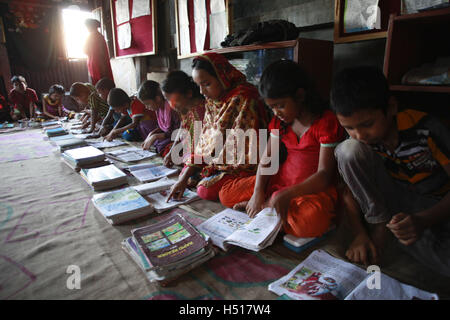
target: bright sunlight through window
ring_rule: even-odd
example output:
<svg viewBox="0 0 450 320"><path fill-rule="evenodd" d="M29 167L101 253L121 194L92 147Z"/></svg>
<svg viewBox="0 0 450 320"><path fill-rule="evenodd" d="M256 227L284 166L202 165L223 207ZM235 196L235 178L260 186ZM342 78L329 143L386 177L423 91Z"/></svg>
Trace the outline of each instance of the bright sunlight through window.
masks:
<svg viewBox="0 0 450 320"><path fill-rule="evenodd" d="M62 14L64 30L64 36L66 47L67 57L70 59L76 59L85 58L88 57L84 54L83 49L84 44L89 33L84 23L85 19L90 18L94 18L92 13L69 7L68 9L63 9Z"/></svg>

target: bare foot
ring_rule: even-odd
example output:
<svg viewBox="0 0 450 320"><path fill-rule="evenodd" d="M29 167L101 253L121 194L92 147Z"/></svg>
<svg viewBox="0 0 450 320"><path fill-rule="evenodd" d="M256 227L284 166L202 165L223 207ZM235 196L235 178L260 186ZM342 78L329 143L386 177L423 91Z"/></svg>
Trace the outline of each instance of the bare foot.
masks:
<svg viewBox="0 0 450 320"><path fill-rule="evenodd" d="M374 224L370 229L370 238L375 246L378 253L378 260L380 260L380 258L388 241L390 234L389 235L389 230L386 226L385 223Z"/></svg>
<svg viewBox="0 0 450 320"><path fill-rule="evenodd" d="M233 210L244 211L244 212L246 211L246 207L248 203L248 201L243 201L238 203L233 206Z"/></svg>

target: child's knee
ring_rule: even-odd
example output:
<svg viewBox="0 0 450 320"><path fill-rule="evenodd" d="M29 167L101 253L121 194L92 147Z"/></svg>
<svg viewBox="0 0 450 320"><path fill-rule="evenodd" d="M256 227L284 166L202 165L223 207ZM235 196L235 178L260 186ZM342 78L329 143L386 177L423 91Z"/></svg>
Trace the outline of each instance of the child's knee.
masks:
<svg viewBox="0 0 450 320"><path fill-rule="evenodd" d="M291 206L287 216L287 223L285 229L286 232L298 237L318 237L325 233L329 228L332 223L334 215L334 207L330 204L323 203L322 201L314 201L304 200Z"/></svg>
<svg viewBox="0 0 450 320"><path fill-rule="evenodd" d="M335 150L335 155L336 159L339 164L351 164L356 162L365 161L367 160L367 155L369 152L373 152L368 145L359 141L355 139L347 139L338 145Z"/></svg>
<svg viewBox="0 0 450 320"><path fill-rule="evenodd" d="M205 200L216 201L218 198L218 194L216 190L213 190L209 188L207 188L203 186L198 186L197 189L197 193L199 197Z"/></svg>
<svg viewBox="0 0 450 320"><path fill-rule="evenodd" d="M239 202L234 195L229 192L230 191L225 188L223 186L219 192L219 199L222 204L223 205L227 207L232 208L235 204Z"/></svg>

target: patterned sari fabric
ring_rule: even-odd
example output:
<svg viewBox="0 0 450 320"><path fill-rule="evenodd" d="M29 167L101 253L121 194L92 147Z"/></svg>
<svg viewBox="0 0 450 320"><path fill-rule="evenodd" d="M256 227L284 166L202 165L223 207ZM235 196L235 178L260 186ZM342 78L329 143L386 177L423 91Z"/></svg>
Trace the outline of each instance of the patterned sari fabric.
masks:
<svg viewBox="0 0 450 320"><path fill-rule="evenodd" d="M183 156L183 162L185 163L189 162L193 163L194 161L193 156L194 158L195 138L194 140L195 134L195 122L201 122L202 124L205 114L205 103L206 102L202 101L191 108L188 112L184 114L180 114L181 122L180 128L184 130L190 134L186 137L181 137L180 142L186 147L187 151Z"/></svg>
<svg viewBox="0 0 450 320"><path fill-rule="evenodd" d="M210 187L221 179L227 174L238 176L242 174L254 174L257 168L258 156L257 139L250 142L249 138L245 138L245 161L242 165L238 158L232 163L227 160L228 156L236 153L238 146L235 151L236 140L232 135L227 136L228 129L240 129L245 132L253 128L258 135L258 129L266 128L267 122L267 117L262 99L260 98L256 87L247 82L245 75L232 66L225 57L215 53L208 53L194 58L208 61L214 68L219 80L227 93L219 100L206 99L206 110L201 134L195 153L196 158L202 157L202 178L208 178L200 181L199 186ZM216 147L217 143L223 145L222 149Z"/></svg>

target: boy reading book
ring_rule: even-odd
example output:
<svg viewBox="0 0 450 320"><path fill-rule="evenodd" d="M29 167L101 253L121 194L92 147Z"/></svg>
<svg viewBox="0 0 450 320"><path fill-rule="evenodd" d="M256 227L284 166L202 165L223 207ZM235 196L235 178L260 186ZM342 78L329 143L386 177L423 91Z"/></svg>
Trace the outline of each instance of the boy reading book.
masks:
<svg viewBox="0 0 450 320"><path fill-rule="evenodd" d="M436 119L425 113L409 109L398 112L396 99L390 94L387 82L381 71L372 67L357 67L343 70L335 78L331 94L332 107L337 115L338 120L351 137L337 147L335 152L340 173L350 190L344 194L349 219L356 236L345 254L352 262L376 263L389 233L398 240L399 246L420 261L443 275L450 276L450 193L450 132ZM371 226L370 235L364 230L364 222ZM360 211L365 219L362 223Z"/></svg>

